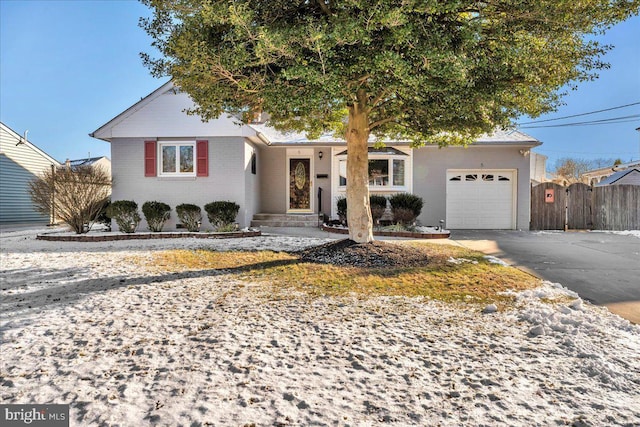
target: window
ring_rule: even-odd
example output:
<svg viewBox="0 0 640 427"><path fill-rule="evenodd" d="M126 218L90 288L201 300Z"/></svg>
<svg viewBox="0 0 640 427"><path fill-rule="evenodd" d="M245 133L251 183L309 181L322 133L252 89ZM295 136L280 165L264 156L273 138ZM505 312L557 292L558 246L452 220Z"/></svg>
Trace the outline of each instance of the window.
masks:
<svg viewBox="0 0 640 427"><path fill-rule="evenodd" d="M405 186L405 163L404 159L393 159L393 186Z"/></svg>
<svg viewBox="0 0 640 427"><path fill-rule="evenodd" d="M160 175L169 176L195 176L194 158L195 148L195 142L183 142L175 143L159 143L160 159Z"/></svg>
<svg viewBox="0 0 640 427"><path fill-rule="evenodd" d="M339 186L346 186L347 179L346 177L347 175L346 160L340 160L339 163Z"/></svg>
<svg viewBox="0 0 640 427"><path fill-rule="evenodd" d="M389 186L389 159L375 159L373 160L369 160L368 165L369 186Z"/></svg>
<svg viewBox="0 0 640 427"><path fill-rule="evenodd" d="M391 147L375 148L370 146L369 151L368 170L368 183L371 191L408 191L411 184L409 175L411 164L406 162L410 159L410 155L395 148ZM343 191L347 184L347 150L335 154L337 158L338 186Z"/></svg>

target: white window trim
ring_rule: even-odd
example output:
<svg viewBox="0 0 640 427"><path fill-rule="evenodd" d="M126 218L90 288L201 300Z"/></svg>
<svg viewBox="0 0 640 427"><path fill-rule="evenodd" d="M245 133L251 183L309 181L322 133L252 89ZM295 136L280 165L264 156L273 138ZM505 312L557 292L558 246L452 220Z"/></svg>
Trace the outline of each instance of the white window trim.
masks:
<svg viewBox="0 0 640 427"><path fill-rule="evenodd" d="M413 149L405 146L388 146L399 150L407 155L379 154L369 154L368 160L384 159L388 159L390 164L389 172L391 184L393 177L393 164L392 160L397 159L405 160L405 186L395 186L391 185L385 186L377 186L369 185L370 194L392 195L398 193L412 193L413 189ZM336 201L339 196L346 196L346 186L339 185L339 179L340 175L339 164L340 160L346 160L347 154L337 155L345 150L345 146L332 148L332 189L331 214L333 218L337 217L337 208Z"/></svg>
<svg viewBox="0 0 640 427"><path fill-rule="evenodd" d="M157 146L157 159L158 177L196 177L197 159L197 153L196 140L191 141L158 141ZM176 172L163 172L163 165L162 148L166 146L174 146L178 147L183 146L191 146L193 149L193 172L179 172L179 148L176 149Z"/></svg>

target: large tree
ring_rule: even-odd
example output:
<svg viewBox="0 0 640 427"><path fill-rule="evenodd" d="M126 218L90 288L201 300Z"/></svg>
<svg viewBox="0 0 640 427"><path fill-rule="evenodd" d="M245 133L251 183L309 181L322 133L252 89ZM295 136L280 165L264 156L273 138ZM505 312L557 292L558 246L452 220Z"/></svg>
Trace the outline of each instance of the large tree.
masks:
<svg viewBox="0 0 640 427"><path fill-rule="evenodd" d="M607 66L600 60L608 47L587 38L638 12L640 0L596 0L574 1L544 0L449 1L429 0L141 0L153 9L152 17L141 22L163 57L156 59L142 55L155 76L167 75L196 102L195 113L209 120L225 112L242 113L249 117L256 111L268 111L272 125L282 130L305 131L311 138L329 130L347 140L347 195L350 238L360 243L373 240L368 193L368 141L373 133L379 140L407 139L417 146L425 143L460 144L470 143L476 135L509 125L519 115L537 116L558 106L561 86L594 78L597 70Z"/></svg>

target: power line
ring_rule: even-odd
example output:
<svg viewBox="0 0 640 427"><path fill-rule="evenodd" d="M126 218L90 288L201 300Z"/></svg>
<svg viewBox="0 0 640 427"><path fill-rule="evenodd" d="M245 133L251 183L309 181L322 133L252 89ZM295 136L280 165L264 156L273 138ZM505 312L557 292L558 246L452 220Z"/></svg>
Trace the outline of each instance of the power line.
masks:
<svg viewBox="0 0 640 427"><path fill-rule="evenodd" d="M636 154L637 152L630 151L626 152L588 152L574 151L552 150L538 147L534 150L537 152L549 152L554 153L577 154L584 154L607 155L617 155L632 154Z"/></svg>
<svg viewBox="0 0 640 427"><path fill-rule="evenodd" d="M640 105L640 101L636 102L619 106L583 113L572 115L556 118L541 120L532 121L530 122L520 123L517 125L522 125L535 124L552 121L562 120L564 119L577 117L605 112L614 110L628 107L638 105Z"/></svg>
<svg viewBox="0 0 640 427"><path fill-rule="evenodd" d="M595 120L590 121L576 122L553 125L544 125L536 126L538 125L526 126L518 126L522 129L543 128L565 127L576 126L592 125L609 124L613 124L631 122L636 121L635 118L640 118L640 113L635 115L623 116L605 119Z"/></svg>

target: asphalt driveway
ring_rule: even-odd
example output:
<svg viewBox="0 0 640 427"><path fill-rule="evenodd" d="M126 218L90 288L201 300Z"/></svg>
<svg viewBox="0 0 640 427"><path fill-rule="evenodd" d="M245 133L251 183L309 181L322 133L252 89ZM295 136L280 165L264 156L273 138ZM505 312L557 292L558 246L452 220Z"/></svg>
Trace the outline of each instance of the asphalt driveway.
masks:
<svg viewBox="0 0 640 427"><path fill-rule="evenodd" d="M598 305L605 305L612 311L633 322L640 324L640 239L633 236L599 232L566 232L462 230L453 230L450 238L464 246L496 256L543 279L560 284L576 292L584 299Z"/></svg>

